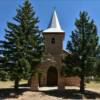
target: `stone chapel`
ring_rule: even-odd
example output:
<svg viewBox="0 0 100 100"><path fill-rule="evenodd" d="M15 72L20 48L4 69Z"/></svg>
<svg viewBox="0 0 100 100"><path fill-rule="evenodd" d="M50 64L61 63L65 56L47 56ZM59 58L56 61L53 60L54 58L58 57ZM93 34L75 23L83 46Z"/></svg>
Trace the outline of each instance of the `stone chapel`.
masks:
<svg viewBox="0 0 100 100"><path fill-rule="evenodd" d="M50 23L47 29L43 31L44 40L45 46L45 52L41 62L41 65L40 63L38 67L37 65L37 69L39 73L36 73L36 74L32 76L31 83L31 89L34 90L38 90L38 87L43 86L58 86L58 89L63 89L64 87L64 86L68 85L72 86L70 85L78 85L79 87L79 81L80 81L78 77L77 76L71 77L65 77L61 75L61 71L63 63L62 60L63 59L65 55L69 54L68 52L63 50L63 42L65 34L65 33L62 29L60 25L56 11L54 10L52 17L50 21Z"/></svg>

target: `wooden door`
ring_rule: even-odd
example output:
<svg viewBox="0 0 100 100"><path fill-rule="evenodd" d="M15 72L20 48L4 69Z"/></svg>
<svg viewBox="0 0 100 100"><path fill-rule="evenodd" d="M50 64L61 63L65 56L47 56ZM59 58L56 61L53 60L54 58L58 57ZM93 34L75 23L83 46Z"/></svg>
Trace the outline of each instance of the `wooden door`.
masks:
<svg viewBox="0 0 100 100"><path fill-rule="evenodd" d="M58 73L56 68L55 67L51 67L48 69L47 76L47 85L50 86L57 86L58 78Z"/></svg>

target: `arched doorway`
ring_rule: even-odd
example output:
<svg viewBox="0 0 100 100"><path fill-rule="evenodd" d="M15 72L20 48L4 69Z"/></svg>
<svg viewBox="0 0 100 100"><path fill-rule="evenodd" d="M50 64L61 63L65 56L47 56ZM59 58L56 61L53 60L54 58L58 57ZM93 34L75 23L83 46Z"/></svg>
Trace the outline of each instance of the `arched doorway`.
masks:
<svg viewBox="0 0 100 100"><path fill-rule="evenodd" d="M47 76L47 86L57 86L58 80L58 73L56 68L55 67L51 67L48 69Z"/></svg>

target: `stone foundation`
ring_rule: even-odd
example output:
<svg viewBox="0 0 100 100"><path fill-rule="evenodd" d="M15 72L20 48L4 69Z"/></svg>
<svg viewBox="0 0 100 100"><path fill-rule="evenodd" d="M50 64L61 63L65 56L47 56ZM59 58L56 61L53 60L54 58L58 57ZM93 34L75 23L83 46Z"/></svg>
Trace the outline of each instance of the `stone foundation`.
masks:
<svg viewBox="0 0 100 100"><path fill-rule="evenodd" d="M31 81L31 87L30 87L32 91L38 91L39 84L38 81L38 75L36 74L32 76Z"/></svg>
<svg viewBox="0 0 100 100"><path fill-rule="evenodd" d="M59 90L64 90L65 89L65 86L80 86L80 78L76 76L73 76L73 77L63 77L63 76L58 75L58 82L57 85ZM39 77L38 74L36 74L32 76L32 80L31 80L31 89L32 91L38 91L38 88L39 88ZM47 86L47 78L46 78L46 74L43 75L43 76L41 76L42 77L40 83L41 88L43 85L45 87ZM44 76L44 77L43 77Z"/></svg>
<svg viewBox="0 0 100 100"><path fill-rule="evenodd" d="M73 76L71 77L64 77L64 85L67 86L80 86L80 78L77 76Z"/></svg>

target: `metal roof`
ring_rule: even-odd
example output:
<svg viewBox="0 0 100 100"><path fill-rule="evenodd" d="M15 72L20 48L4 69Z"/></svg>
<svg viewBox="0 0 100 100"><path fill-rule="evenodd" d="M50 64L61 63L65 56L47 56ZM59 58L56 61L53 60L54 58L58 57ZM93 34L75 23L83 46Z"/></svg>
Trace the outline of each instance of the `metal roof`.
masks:
<svg viewBox="0 0 100 100"><path fill-rule="evenodd" d="M42 32L48 33L49 32L64 32L61 28L57 15L56 11L54 9L53 15L48 28Z"/></svg>

